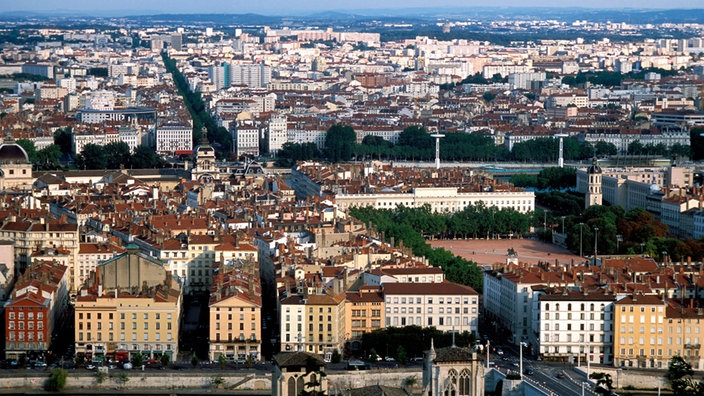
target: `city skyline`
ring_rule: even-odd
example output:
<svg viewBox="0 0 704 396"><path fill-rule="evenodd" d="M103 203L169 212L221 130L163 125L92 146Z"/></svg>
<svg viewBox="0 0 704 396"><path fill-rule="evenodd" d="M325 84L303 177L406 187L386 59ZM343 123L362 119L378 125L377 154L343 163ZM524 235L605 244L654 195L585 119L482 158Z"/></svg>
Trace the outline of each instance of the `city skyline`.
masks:
<svg viewBox="0 0 704 396"><path fill-rule="evenodd" d="M98 4L87 0L71 0L65 1L50 0L39 2L9 2L0 6L0 12L31 12L65 14L71 12L79 12L83 14L94 14L109 13L119 15L128 15L162 13L257 13L274 15L314 13L324 11L335 11L352 12L362 10L393 10L413 8L432 8L509 7L530 7L612 9L677 9L696 8L690 1L674 0L664 5L661 1L649 0L642 1L628 0L616 3L604 0L595 0L586 5L582 2L571 0L564 1L552 0L539 0L529 4L516 0L499 0L491 2L482 1L438 0L433 3L433 7L429 7L427 2L420 0L410 0L406 1L394 0L378 1L364 0L356 1L352 7L348 2L336 0L331 1L313 0L304 4L284 2L280 0L264 0L253 4L248 2L225 0L212 0L196 3L181 0L173 1L161 0L147 1L127 0L122 2Z"/></svg>

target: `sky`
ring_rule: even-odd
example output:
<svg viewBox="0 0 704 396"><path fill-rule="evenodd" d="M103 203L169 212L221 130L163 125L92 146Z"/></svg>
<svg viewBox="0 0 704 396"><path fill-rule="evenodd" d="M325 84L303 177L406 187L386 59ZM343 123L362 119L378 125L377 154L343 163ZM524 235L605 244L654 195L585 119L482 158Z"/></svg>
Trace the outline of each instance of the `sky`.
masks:
<svg viewBox="0 0 704 396"><path fill-rule="evenodd" d="M319 11L344 11L364 9L433 8L440 7L539 7L578 7L601 8L633 8L637 9L652 8L702 8L704 4L702 0L578 0L402 0L221 0L117 0L32 0L28 1L10 0L0 0L0 12L17 11L48 12L58 12L63 14L75 11L82 13L98 12L103 13L107 12L128 15L159 13L226 13L230 14L255 13L267 15L285 15L289 13L313 13Z"/></svg>

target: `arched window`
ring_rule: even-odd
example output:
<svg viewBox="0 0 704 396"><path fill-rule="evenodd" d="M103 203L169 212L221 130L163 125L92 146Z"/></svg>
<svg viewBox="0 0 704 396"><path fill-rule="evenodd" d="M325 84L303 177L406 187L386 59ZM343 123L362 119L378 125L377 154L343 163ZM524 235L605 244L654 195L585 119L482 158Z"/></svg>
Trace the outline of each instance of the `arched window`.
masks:
<svg viewBox="0 0 704 396"><path fill-rule="evenodd" d="M560 306L558 302L556 305L556 306L555 310L558 311L560 310Z"/></svg>
<svg viewBox="0 0 704 396"><path fill-rule="evenodd" d="M594 303L590 304L590 311L594 311L594 304L592 304Z"/></svg>
<svg viewBox="0 0 704 396"><path fill-rule="evenodd" d="M471 395L470 380L470 373L468 369L463 369L460 374L459 377L459 395L462 396L466 396Z"/></svg>
<svg viewBox="0 0 704 396"><path fill-rule="evenodd" d="M567 307L568 311L570 311L572 310L572 304L570 304L572 303L568 304L568 309Z"/></svg>
<svg viewBox="0 0 704 396"><path fill-rule="evenodd" d="M585 309L585 305L583 302L581 305L581 311L584 311Z"/></svg>
<svg viewBox="0 0 704 396"><path fill-rule="evenodd" d="M302 393L305 389L305 381L302 375L297 380L297 395Z"/></svg>
<svg viewBox="0 0 704 396"><path fill-rule="evenodd" d="M296 380L294 377L290 377L288 381L288 390L287 395L290 396L297 396L296 387Z"/></svg>
<svg viewBox="0 0 704 396"><path fill-rule="evenodd" d="M447 396L457 396L457 390L458 374L456 370L455 369L451 369L448 373L449 380L446 384L444 391L444 395Z"/></svg>
<svg viewBox="0 0 704 396"><path fill-rule="evenodd" d="M550 304L548 303L546 303L545 308L546 311L549 311L550 309Z"/></svg>

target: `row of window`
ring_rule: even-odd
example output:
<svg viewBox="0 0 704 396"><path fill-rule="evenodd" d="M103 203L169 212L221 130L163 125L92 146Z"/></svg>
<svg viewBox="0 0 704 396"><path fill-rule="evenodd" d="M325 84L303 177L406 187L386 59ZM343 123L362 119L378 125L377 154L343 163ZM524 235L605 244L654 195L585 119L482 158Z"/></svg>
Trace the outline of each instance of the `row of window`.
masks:
<svg viewBox="0 0 704 396"><path fill-rule="evenodd" d="M386 322L386 327L393 326L395 327L400 326L408 326L413 325L424 326L422 317L412 317L400 317L396 316L388 317L387 315ZM454 317L454 322L452 317L437 317L437 326L449 326L453 325L458 326L460 325L460 317ZM434 326L434 317L427 317L427 326ZM466 326L470 325L468 317L464 316L462 319L462 325Z"/></svg>
<svg viewBox="0 0 704 396"><path fill-rule="evenodd" d="M18 311L16 316L16 312L12 311L8 311L8 316L9 320L15 320L17 316L18 321L19 320L25 320L25 313L24 311ZM34 312L28 311L26 315L27 320L34 320L35 314ZM43 312L37 312L36 315L37 320L43 320L44 316Z"/></svg>
<svg viewBox="0 0 704 396"><path fill-rule="evenodd" d="M15 341L16 339L20 341L24 341L26 336L26 340L31 341L35 340L39 341L43 341L44 336L43 332L19 332L9 331L9 341Z"/></svg>
<svg viewBox="0 0 704 396"><path fill-rule="evenodd" d="M25 323L26 323L26 326L27 330L34 330L35 328L35 322L17 322L17 329L20 330L25 330ZM15 330L16 326L15 327L16 323L13 321L9 321L8 324L8 329L11 330ZM36 322L36 326L37 330L43 330L44 328L44 322L40 321L41 322Z"/></svg>
<svg viewBox="0 0 704 396"><path fill-rule="evenodd" d="M78 322L78 330L92 330L92 322ZM154 324L155 330L161 330L161 322L155 322ZM102 330L102 322L96 322L96 330ZM143 322L143 330L149 330L149 322ZM167 331L172 329L172 323L167 321L166 326ZM120 322L120 330L125 330L126 327L125 322ZM113 330L113 326L114 322L108 322L108 330ZM137 329L137 322L132 322L132 329L135 330Z"/></svg>
<svg viewBox="0 0 704 396"><path fill-rule="evenodd" d="M98 320L102 320L102 313L96 313L94 317L90 311L85 314L85 318L88 320L95 318ZM161 320L161 313L152 313L153 319L157 320ZM143 320L149 320L150 314L148 313L142 313ZM79 311L78 316L78 320L84 320L84 313ZM137 320L138 314L133 312L131 315L132 320ZM114 313L108 313L108 319L113 321L114 317ZM126 313L120 313L120 319L124 321L126 317ZM166 317L167 321L172 319L172 314L167 312Z"/></svg>
<svg viewBox="0 0 704 396"><path fill-rule="evenodd" d="M97 333L95 339L93 339L93 333L87 332L78 332L78 341L103 341L102 336L103 333ZM161 341L161 333L154 333L154 341ZM114 341L114 333L109 331L108 336L108 341ZM122 332L120 334L120 341L126 341L126 333ZM142 333L143 339L145 341L149 341L149 333ZM166 341L172 341L172 333L166 333ZM136 332L132 332L132 341L137 341L138 336ZM85 339L83 338L85 333Z"/></svg>
<svg viewBox="0 0 704 396"><path fill-rule="evenodd" d="M416 304L423 304L423 297L392 297L386 296L386 304L399 304L399 300L401 304L413 304L415 300ZM438 297L438 304L454 304L460 304L460 300L464 304L469 304L470 299L467 297L462 298L458 297L453 298L451 297L446 298L442 297ZM431 297L427 297L427 304L433 304L435 298ZM477 304L477 298L473 297L471 300L471 304Z"/></svg>
<svg viewBox="0 0 704 396"><path fill-rule="evenodd" d="M684 338L684 345L697 346L696 350L700 344L700 337L691 338L687 337L688 338ZM667 337L667 345L673 345L673 339L674 341L674 345L682 345L682 337ZM657 340L657 345L663 345L663 337L650 337L649 340L651 345L655 345ZM633 337L620 337L619 339L621 344L626 344L626 340L628 340L628 344L634 344L635 338ZM646 339L645 337L638 337L638 344L643 345Z"/></svg>
<svg viewBox="0 0 704 396"><path fill-rule="evenodd" d="M609 311L610 307L605 306L605 304L601 304L598 310L601 311ZM573 306L570 302L566 305L567 311L573 311ZM580 311L585 311L585 308L587 308L586 304L583 303L579 305ZM595 311L595 304L591 303L593 304L589 304L588 309L590 311ZM550 303L546 303L545 306L544 311L550 311L551 307ZM556 303L554 306L554 311L560 311L560 303ZM575 304L574 308L576 309L577 305Z"/></svg>

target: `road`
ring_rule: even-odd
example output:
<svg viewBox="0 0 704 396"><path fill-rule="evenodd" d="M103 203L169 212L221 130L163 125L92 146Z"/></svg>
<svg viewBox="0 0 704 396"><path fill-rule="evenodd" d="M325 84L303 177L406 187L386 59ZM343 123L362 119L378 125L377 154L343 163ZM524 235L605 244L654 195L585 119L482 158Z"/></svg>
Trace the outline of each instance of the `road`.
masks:
<svg viewBox="0 0 704 396"><path fill-rule="evenodd" d="M584 376L572 371L571 366L561 363L547 362L532 360L524 355L523 370L532 369L533 375L524 374L524 379L542 390L551 392L556 396L582 396L582 382L586 380ZM491 359L498 366L499 370L505 373L510 370L518 372L518 355L512 350L510 346L505 346L501 349L505 352L502 356L492 354ZM598 395L585 386L585 396L593 396ZM563 378L558 378L559 373Z"/></svg>

